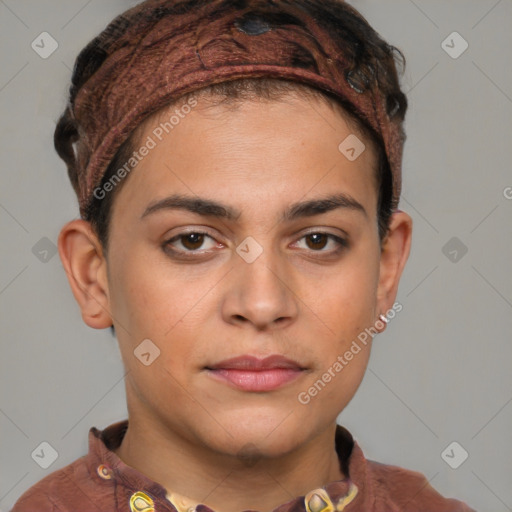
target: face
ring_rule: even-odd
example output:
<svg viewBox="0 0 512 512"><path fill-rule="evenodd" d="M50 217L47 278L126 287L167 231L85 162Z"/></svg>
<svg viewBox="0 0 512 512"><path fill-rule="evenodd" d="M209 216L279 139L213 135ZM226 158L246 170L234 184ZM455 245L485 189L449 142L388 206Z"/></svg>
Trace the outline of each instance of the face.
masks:
<svg viewBox="0 0 512 512"><path fill-rule="evenodd" d="M369 147L354 161L349 161L337 147L354 132L341 116L326 105L291 96L280 102L246 102L233 111L221 106L204 109L203 99L160 142L153 132L162 119L146 124L139 140L151 138L157 143L134 169L113 203L108 254L108 301L126 370L127 395L130 414L142 419L151 428L170 431L191 442L225 454L235 454L250 444L256 444L260 453L274 457L306 442L332 424L359 387L367 365L371 343L359 344L360 350L349 360L343 356L366 328L373 326L382 309L378 303L380 250L377 222L377 194L374 175L375 159ZM144 339L152 342L145 346L147 367L133 353ZM266 367L256 370L257 362L269 357ZM315 203L335 196L339 203Z"/></svg>

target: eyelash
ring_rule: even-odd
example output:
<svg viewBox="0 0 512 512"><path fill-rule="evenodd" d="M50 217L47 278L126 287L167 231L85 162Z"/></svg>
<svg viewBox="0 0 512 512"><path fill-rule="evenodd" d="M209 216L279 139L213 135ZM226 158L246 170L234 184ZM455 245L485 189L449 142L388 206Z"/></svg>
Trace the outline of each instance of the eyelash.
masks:
<svg viewBox="0 0 512 512"><path fill-rule="evenodd" d="M200 252L199 250L187 250L183 251L170 248L170 246L173 242L178 241L182 238L192 234L201 235L205 235L215 241L215 238L207 232L195 230L193 231L188 231L182 232L165 241L163 245L164 250L175 257L188 258L194 258L199 255L204 254L208 254L211 250L204 251ZM300 240L312 235L325 235L330 239L335 241L339 246L335 249L330 251L322 250L324 249L318 250L311 249L310 251L314 253L325 253L332 256L336 255L344 249L348 248L349 245L346 239L340 237L328 232L320 231L310 231L298 239Z"/></svg>

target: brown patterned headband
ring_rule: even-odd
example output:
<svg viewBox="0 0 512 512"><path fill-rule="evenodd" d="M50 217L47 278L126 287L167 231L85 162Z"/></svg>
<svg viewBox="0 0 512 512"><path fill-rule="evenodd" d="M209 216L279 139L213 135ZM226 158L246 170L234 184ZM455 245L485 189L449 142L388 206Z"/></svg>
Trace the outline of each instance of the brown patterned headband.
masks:
<svg viewBox="0 0 512 512"><path fill-rule="evenodd" d="M79 200L81 216L85 218L108 166L121 145L145 118L181 96L215 83L243 77L271 77L288 79L308 84L329 92L342 99L382 140L392 175L393 190L392 209L397 208L401 189L401 162L405 136L402 126L407 101L398 86L396 71L393 61L393 77L388 75L381 59L366 61L354 36L337 29L337 17L350 15L360 23L367 23L354 9L339 0L160 0L141 3L117 18L85 50L101 55L102 63L78 90L67 111L78 133L73 151L77 170L74 184ZM387 81L394 93L383 93L382 83ZM384 58L393 59L391 50Z"/></svg>

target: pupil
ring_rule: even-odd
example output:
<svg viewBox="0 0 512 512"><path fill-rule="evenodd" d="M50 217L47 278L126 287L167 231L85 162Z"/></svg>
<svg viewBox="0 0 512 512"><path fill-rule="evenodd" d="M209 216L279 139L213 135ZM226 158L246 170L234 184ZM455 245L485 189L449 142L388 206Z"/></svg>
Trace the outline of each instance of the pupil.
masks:
<svg viewBox="0 0 512 512"><path fill-rule="evenodd" d="M321 234L311 234L313 235L308 235L308 239L313 241L313 247L311 248L321 248L325 247L325 243L323 244L321 243L323 238L324 243L327 235ZM317 247L319 242L320 242L321 247Z"/></svg>
<svg viewBox="0 0 512 512"><path fill-rule="evenodd" d="M204 235L203 235L199 233L190 233L185 236L185 244L184 242L185 247L186 247L190 249L196 249L202 245Z"/></svg>

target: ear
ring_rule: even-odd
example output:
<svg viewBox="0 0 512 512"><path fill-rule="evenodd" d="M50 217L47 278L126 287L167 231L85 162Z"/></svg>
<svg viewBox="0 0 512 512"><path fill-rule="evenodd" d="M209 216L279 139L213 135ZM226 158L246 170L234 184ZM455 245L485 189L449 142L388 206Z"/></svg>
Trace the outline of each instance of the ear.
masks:
<svg viewBox="0 0 512 512"><path fill-rule="evenodd" d="M409 256L412 237L412 218L405 212L398 210L392 214L388 233L382 243L380 262L380 270L377 297L377 310L378 314L385 314L393 305L395 301L401 274Z"/></svg>
<svg viewBox="0 0 512 512"><path fill-rule="evenodd" d="M58 240L58 250L74 296L80 307L83 320L88 326L98 329L107 328L112 326L107 275L107 263L100 243L89 222L79 219L67 223L61 230Z"/></svg>

